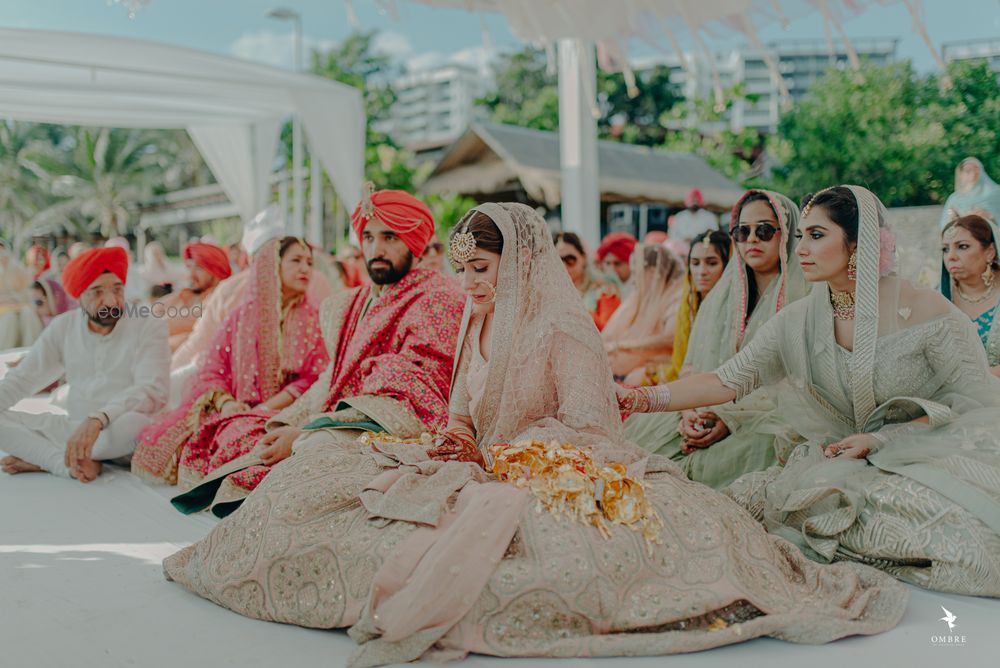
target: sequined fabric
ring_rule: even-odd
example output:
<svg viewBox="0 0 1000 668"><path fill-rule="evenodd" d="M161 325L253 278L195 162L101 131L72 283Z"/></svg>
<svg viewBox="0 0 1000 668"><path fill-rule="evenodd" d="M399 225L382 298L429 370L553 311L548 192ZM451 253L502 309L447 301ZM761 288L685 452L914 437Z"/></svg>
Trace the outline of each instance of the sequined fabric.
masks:
<svg viewBox="0 0 1000 668"><path fill-rule="evenodd" d="M973 595L1000 596L1000 435L996 427L996 412L1000 397L1000 384L989 374L982 346L968 318L957 311L878 339L873 372L875 403L888 407L873 415L855 415L849 392L854 354L827 340L805 351L793 332L803 332L803 325L794 321L803 306L792 305L789 320L764 329L747 349L718 371L721 380L741 393L791 374L792 392L782 395L781 409L807 441L795 447L784 470L773 469L738 479L725 492L778 533L791 537L809 556L820 561L849 560L875 565L903 580L927 588ZM821 446L860 431L880 430L886 443L865 460L829 460L822 455ZM932 425L900 430L897 425L923 413L932 417ZM799 352L786 357L761 352L766 350ZM811 384L801 382L807 369Z"/></svg>

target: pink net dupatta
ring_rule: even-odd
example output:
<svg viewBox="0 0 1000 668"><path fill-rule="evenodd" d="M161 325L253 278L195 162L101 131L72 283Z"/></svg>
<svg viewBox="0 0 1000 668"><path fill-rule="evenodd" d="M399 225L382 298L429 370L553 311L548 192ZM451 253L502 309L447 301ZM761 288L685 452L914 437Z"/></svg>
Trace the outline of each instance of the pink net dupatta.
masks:
<svg viewBox="0 0 1000 668"><path fill-rule="evenodd" d="M272 396L281 389L282 377L280 354L282 334L280 330L281 308L280 279L278 273L278 240L272 240L254 256L251 289L247 298L225 322L185 392L185 398L179 407L167 413L140 433L137 447L132 460L132 471L143 477L160 479L172 484L177 483L177 462L181 450L204 421L214 415L224 399L230 397L252 405Z"/></svg>

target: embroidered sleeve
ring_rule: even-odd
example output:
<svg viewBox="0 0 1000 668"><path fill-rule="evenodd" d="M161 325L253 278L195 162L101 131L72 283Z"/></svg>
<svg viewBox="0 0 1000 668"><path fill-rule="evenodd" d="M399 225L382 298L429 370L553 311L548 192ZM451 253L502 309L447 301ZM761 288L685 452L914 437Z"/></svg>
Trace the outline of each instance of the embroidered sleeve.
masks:
<svg viewBox="0 0 1000 668"><path fill-rule="evenodd" d="M783 320L781 312L771 318L745 347L733 357L718 368L715 373L723 384L737 393L736 401L741 399L760 387L778 382L786 375L780 353L781 338L779 329Z"/></svg>

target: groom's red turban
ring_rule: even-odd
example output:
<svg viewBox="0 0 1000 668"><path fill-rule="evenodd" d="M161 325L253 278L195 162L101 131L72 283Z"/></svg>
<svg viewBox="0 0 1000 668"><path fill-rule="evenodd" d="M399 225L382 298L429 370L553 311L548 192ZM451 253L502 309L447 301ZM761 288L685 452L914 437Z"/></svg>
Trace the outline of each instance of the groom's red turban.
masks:
<svg viewBox="0 0 1000 668"><path fill-rule="evenodd" d="M184 260L192 259L198 265L221 280L229 278L232 272L228 256L223 249L212 244L202 243L190 243L185 246L182 256Z"/></svg>
<svg viewBox="0 0 1000 668"><path fill-rule="evenodd" d="M434 219L430 209L419 199L401 190L381 190L366 195L353 212L351 220L352 227L360 239L369 219L376 218L397 233L414 257L420 258L434 233Z"/></svg>
<svg viewBox="0 0 1000 668"><path fill-rule="evenodd" d="M98 248L85 251L69 262L63 270L62 279L64 289L76 300L102 273L110 272L116 275L125 283L128 270L128 254L121 248Z"/></svg>

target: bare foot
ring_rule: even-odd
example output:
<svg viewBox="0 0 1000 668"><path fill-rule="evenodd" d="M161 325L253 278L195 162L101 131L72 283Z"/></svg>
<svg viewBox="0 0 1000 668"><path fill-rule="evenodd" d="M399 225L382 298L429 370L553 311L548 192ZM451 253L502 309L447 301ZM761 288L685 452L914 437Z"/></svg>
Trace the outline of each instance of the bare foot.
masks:
<svg viewBox="0 0 1000 668"><path fill-rule="evenodd" d="M100 462L89 460L79 460L76 465L70 470L70 475L83 483L89 483L96 479L100 474L102 470L102 465Z"/></svg>
<svg viewBox="0 0 1000 668"><path fill-rule="evenodd" d="M6 473L11 475L28 472L41 472L42 470L39 466L32 464L14 456L6 456L0 460L0 468Z"/></svg>

